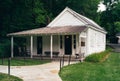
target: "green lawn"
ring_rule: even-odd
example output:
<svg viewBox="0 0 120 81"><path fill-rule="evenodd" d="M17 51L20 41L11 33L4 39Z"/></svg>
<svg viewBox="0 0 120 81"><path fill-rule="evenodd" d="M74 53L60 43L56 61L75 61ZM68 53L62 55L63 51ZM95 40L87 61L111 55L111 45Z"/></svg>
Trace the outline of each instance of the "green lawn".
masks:
<svg viewBox="0 0 120 81"><path fill-rule="evenodd" d="M22 59L11 59L11 65L14 66L21 66L34 65L38 65L51 62L50 60L46 60L32 59L24 59L26 60ZM8 65L8 59L4 59L3 64L4 65ZM0 66L2 64L2 60L0 58Z"/></svg>
<svg viewBox="0 0 120 81"><path fill-rule="evenodd" d="M109 57L105 62L101 63L92 63L86 62L74 64L69 66L63 67L61 72L59 74L63 81L120 81L120 53L111 53Z"/></svg>
<svg viewBox="0 0 120 81"><path fill-rule="evenodd" d="M11 76L9 76L6 74L0 73L0 81L23 81L23 80L17 77L9 75Z"/></svg>

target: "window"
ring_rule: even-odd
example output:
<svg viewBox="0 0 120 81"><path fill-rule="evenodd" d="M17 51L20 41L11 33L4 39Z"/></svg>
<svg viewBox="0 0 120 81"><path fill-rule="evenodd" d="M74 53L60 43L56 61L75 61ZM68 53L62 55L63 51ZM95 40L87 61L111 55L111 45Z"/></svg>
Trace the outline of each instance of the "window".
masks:
<svg viewBox="0 0 120 81"><path fill-rule="evenodd" d="M60 36L60 47L62 50L63 46L63 38L64 37Z"/></svg>
<svg viewBox="0 0 120 81"><path fill-rule="evenodd" d="M85 38L81 37L81 46L85 46Z"/></svg>
<svg viewBox="0 0 120 81"><path fill-rule="evenodd" d="M81 41L81 46L85 46L85 42Z"/></svg>
<svg viewBox="0 0 120 81"><path fill-rule="evenodd" d="M73 38L74 49L76 49L76 35L74 35Z"/></svg>

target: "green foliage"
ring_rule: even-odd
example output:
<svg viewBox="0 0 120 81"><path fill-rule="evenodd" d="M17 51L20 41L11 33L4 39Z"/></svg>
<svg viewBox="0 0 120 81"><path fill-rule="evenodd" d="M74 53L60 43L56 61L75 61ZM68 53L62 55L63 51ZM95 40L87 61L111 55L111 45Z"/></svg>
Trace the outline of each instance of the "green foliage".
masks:
<svg viewBox="0 0 120 81"><path fill-rule="evenodd" d="M7 39L6 35L9 33L16 32L24 30L32 29L33 28L37 28L41 26L41 27L46 25L46 11L43 7L43 5L41 1L42 0L4 0L0 1L0 20L1 18L0 23L0 58L2 55L7 56L10 54L10 44L9 39ZM17 44L18 44L20 43L15 43L16 44L15 46L17 46Z"/></svg>
<svg viewBox="0 0 120 81"><path fill-rule="evenodd" d="M116 28L115 29L116 32L120 32L120 22L115 22L114 24Z"/></svg>
<svg viewBox="0 0 120 81"><path fill-rule="evenodd" d="M120 72L120 53L111 53L108 59L105 61L101 63L95 63L85 62L74 64L67 66L63 67L61 71L60 73L59 71L59 74L62 79L62 81L120 81L120 76L119 78Z"/></svg>
<svg viewBox="0 0 120 81"><path fill-rule="evenodd" d="M49 17L51 20L52 18L51 17L53 17L57 16L63 9L67 6L71 8L77 12L94 20L97 22L99 22L99 14L97 13L98 5L100 1L101 0L48 0L50 1L46 0L41 1L43 2L44 6L44 7L48 12L50 14L51 12L52 16L50 17L50 15Z"/></svg>
<svg viewBox="0 0 120 81"><path fill-rule="evenodd" d="M107 51L112 52L114 48L110 46L107 45L106 48Z"/></svg>
<svg viewBox="0 0 120 81"><path fill-rule="evenodd" d="M23 80L17 77L11 75L9 76L8 74L0 73L0 81L23 81Z"/></svg>
<svg viewBox="0 0 120 81"><path fill-rule="evenodd" d="M109 53L109 51L103 51L105 52L97 53L92 54L85 58L85 61L90 62L101 62L105 61L105 60Z"/></svg>
<svg viewBox="0 0 120 81"><path fill-rule="evenodd" d="M1 30L0 34L2 37L6 37L6 34L13 32L15 32L29 29L33 28L37 28L46 24L46 17L45 13L46 13L45 9L44 9L42 4L40 0L16 0L18 1L14 0L3 0L0 4L0 13L1 11L0 16L1 20L0 25L1 27L0 32Z"/></svg>
<svg viewBox="0 0 120 81"><path fill-rule="evenodd" d="M101 19L100 17L101 22L101 26L102 26L106 29L107 33L108 31L107 38L111 43L117 43L116 34L117 33L118 33L120 28L119 27L117 22L119 22L120 20L120 1L118 0L103 0L103 3L106 7L106 11L103 11L101 14Z"/></svg>
<svg viewBox="0 0 120 81"><path fill-rule="evenodd" d="M31 9L32 13L31 11L32 15L31 13L33 20L34 24L38 26L40 26L42 24L46 24L46 11L43 6L43 3L39 0L31 0L32 2L31 6L32 4L32 11Z"/></svg>
<svg viewBox="0 0 120 81"><path fill-rule="evenodd" d="M0 45L0 59L2 57L6 57L10 56L10 41L9 40L5 40L1 42Z"/></svg>

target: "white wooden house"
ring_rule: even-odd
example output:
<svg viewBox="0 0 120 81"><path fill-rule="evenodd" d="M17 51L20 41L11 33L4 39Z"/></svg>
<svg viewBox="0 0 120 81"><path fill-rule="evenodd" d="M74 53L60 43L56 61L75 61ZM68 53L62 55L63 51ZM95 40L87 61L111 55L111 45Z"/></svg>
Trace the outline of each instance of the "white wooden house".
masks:
<svg viewBox="0 0 120 81"><path fill-rule="evenodd" d="M83 57L87 56L93 53L98 52L104 51L106 47L106 31L101 27L93 21L90 19L77 13L71 9L67 7L52 21L52 22L45 27L43 28L34 29L30 30L13 33L8 34L8 36L11 36L11 57L14 57L13 48L14 48L13 41L14 37L26 37L27 40L26 45L27 49L29 49L31 53L31 57L32 59L33 55L38 55L40 54L45 55L45 53L49 51L50 53L51 58L53 58L53 52L59 52L59 55L70 55L74 56L76 53L81 55Z"/></svg>

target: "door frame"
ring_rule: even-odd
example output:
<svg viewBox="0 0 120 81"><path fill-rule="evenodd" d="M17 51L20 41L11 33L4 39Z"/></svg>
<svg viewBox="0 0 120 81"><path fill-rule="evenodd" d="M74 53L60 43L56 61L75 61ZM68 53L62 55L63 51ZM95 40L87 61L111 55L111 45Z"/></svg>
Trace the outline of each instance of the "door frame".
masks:
<svg viewBox="0 0 120 81"><path fill-rule="evenodd" d="M67 55L72 55L72 35L65 35L64 38L64 54ZM67 38L68 36L68 40ZM69 49L68 50L68 48L69 48Z"/></svg>
<svg viewBox="0 0 120 81"><path fill-rule="evenodd" d="M43 50L43 37L42 36L38 36L37 39L37 54L42 54ZM39 47L39 45L40 45L40 46Z"/></svg>

